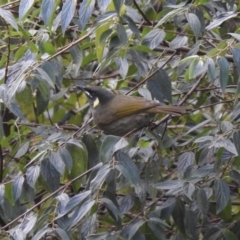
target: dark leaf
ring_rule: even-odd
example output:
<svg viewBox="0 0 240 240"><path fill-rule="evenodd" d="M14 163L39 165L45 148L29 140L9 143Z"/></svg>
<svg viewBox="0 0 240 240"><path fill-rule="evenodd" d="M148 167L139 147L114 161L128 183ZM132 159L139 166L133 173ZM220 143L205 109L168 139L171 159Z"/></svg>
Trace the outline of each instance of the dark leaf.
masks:
<svg viewBox="0 0 240 240"><path fill-rule="evenodd" d="M144 224L144 221L138 218L136 218L130 225L126 230L128 237L128 238L126 239L131 240L140 227Z"/></svg>
<svg viewBox="0 0 240 240"><path fill-rule="evenodd" d="M233 134L233 142L236 148L238 155L239 157L240 155L240 131L235 131Z"/></svg>
<svg viewBox="0 0 240 240"><path fill-rule="evenodd" d="M40 167L38 166L31 166L27 169L26 174L26 180L29 186L31 186L34 190L35 184L39 176L40 171Z"/></svg>
<svg viewBox="0 0 240 240"><path fill-rule="evenodd" d="M70 225L68 226L68 230L69 229L74 226L85 217L87 216L87 215L90 211L92 207L95 203L95 201L91 200L89 200L85 202L79 207L77 209L72 216L70 221Z"/></svg>
<svg viewBox="0 0 240 240"><path fill-rule="evenodd" d="M216 228L217 227L213 227L209 229L208 230L205 234L202 239L205 240L210 240L208 239L215 240L219 239L219 237L222 233L222 229Z"/></svg>
<svg viewBox="0 0 240 240"><path fill-rule="evenodd" d="M54 0L44 0L42 1L41 10L41 14L45 25L47 25L52 15L54 8Z"/></svg>
<svg viewBox="0 0 240 240"><path fill-rule="evenodd" d="M189 210L190 211L186 211L185 215L185 219L184 222L186 227L186 231L187 235L191 237L191 239L199 239L198 236L197 226L198 222L197 221L197 217L195 213L193 211Z"/></svg>
<svg viewBox="0 0 240 240"><path fill-rule="evenodd" d="M173 18L173 17L178 15L181 14L181 13L186 11L186 9L182 7L177 7L179 8L170 11L162 17L155 27L157 27L161 25L165 22L168 21L168 20ZM184 4L186 4L185 1Z"/></svg>
<svg viewBox="0 0 240 240"><path fill-rule="evenodd" d="M174 208L172 214L173 219L175 223L178 228L182 233L183 234L185 234L185 228L183 219L185 218L185 208L184 204L181 199L177 198L176 199L176 200Z"/></svg>
<svg viewBox="0 0 240 240"><path fill-rule="evenodd" d="M71 240L71 239L68 234L67 231L64 230L60 228L57 228L53 231L63 240Z"/></svg>
<svg viewBox="0 0 240 240"><path fill-rule="evenodd" d="M100 148L100 158L102 162L107 162L111 160L114 152L114 147L116 144L121 138L119 137L108 135L110 136L106 136L103 141Z"/></svg>
<svg viewBox="0 0 240 240"><path fill-rule="evenodd" d="M145 76L146 75L148 70L147 69L147 65L142 54L140 52L133 49L131 49L130 48L129 53L131 56L132 60L136 66L140 75L143 76Z"/></svg>
<svg viewBox="0 0 240 240"><path fill-rule="evenodd" d="M34 214L29 214L29 215L25 217L23 222L21 224L21 230L22 230L24 234L28 234L33 228L35 225L37 221L37 216Z"/></svg>
<svg viewBox="0 0 240 240"><path fill-rule="evenodd" d="M179 175L183 175L185 171L189 166L193 165L193 164L195 160L195 154L192 152L186 152L182 154L181 154L178 160L178 171Z"/></svg>
<svg viewBox="0 0 240 240"><path fill-rule="evenodd" d="M18 149L17 153L15 154L15 158L20 158L27 153L29 146L29 142L28 141L20 145L20 147Z"/></svg>
<svg viewBox="0 0 240 240"><path fill-rule="evenodd" d="M130 16L124 15L123 18L128 23L129 27L134 34L136 34L136 36L139 40L140 36L140 34L139 30L137 26Z"/></svg>
<svg viewBox="0 0 240 240"><path fill-rule="evenodd" d="M61 157L60 152L61 151L54 152L56 151L52 151L49 157L50 161L52 164L61 175L65 174L64 173L65 167L65 165Z"/></svg>
<svg viewBox="0 0 240 240"><path fill-rule="evenodd" d="M73 162L71 155L67 149L68 148L64 147L59 149L59 153L61 157L61 158L66 166L69 172L70 172L72 168Z"/></svg>
<svg viewBox="0 0 240 240"><path fill-rule="evenodd" d="M34 2L34 0L22 0L20 1L19 10L19 18L20 20L25 16L28 11L32 6Z"/></svg>
<svg viewBox="0 0 240 240"><path fill-rule="evenodd" d="M239 42L240 40L240 34L234 33L227 33L237 39ZM235 47L234 50L236 49Z"/></svg>
<svg viewBox="0 0 240 240"><path fill-rule="evenodd" d="M125 78L126 77L128 72L129 66L128 62L126 58L124 58L118 57L120 58L116 58L115 60L118 67L119 74L120 74L122 78Z"/></svg>
<svg viewBox="0 0 240 240"><path fill-rule="evenodd" d="M233 18L237 16L237 13L231 12L227 12L219 14L219 16L216 16L218 17L214 19L206 28L206 30L210 30L214 28L219 26L220 25L225 21L229 19Z"/></svg>
<svg viewBox="0 0 240 240"><path fill-rule="evenodd" d="M2 8L0 8L0 17L2 18L8 23L17 31L18 31L18 26L16 21L12 13L8 10L6 10Z"/></svg>
<svg viewBox="0 0 240 240"><path fill-rule="evenodd" d="M152 217L150 217L148 221L148 225L155 235L159 240L164 240L165 238L165 224L162 223L160 219Z"/></svg>
<svg viewBox="0 0 240 240"><path fill-rule="evenodd" d="M41 161L41 165L40 167L41 173L49 188L53 191L57 190L59 186L60 182L60 174L52 164L49 158L46 158Z"/></svg>
<svg viewBox="0 0 240 240"><path fill-rule="evenodd" d="M21 195L24 181L24 177L22 176L18 176L20 177L15 178L12 185L12 189L14 200L14 201L18 201L17 200Z"/></svg>
<svg viewBox="0 0 240 240"><path fill-rule="evenodd" d="M75 64L74 68L75 76L78 76L80 67L83 59L83 55L81 49L76 45L75 45L69 49L69 51L73 59L74 64Z"/></svg>
<svg viewBox="0 0 240 240"><path fill-rule="evenodd" d="M198 207L204 218L206 218L209 208L209 204L206 193L204 190L205 189L197 189L196 194L196 202Z"/></svg>
<svg viewBox="0 0 240 240"><path fill-rule="evenodd" d="M150 77L147 83L147 85L150 91L154 98L161 102L164 102L164 98L166 98L171 104L172 102L172 90L171 81L167 74L163 69L159 69L155 74Z"/></svg>
<svg viewBox="0 0 240 240"><path fill-rule="evenodd" d="M201 24L198 17L196 17L198 16L192 13L187 13L186 16L189 24L194 33L194 34L197 38L200 34L201 32Z"/></svg>
<svg viewBox="0 0 240 240"><path fill-rule="evenodd" d="M214 81L216 73L215 64L214 60L212 58L208 58L207 60L208 68L208 75L210 80L213 81Z"/></svg>
<svg viewBox="0 0 240 240"><path fill-rule="evenodd" d="M225 92L226 87L228 82L229 66L229 64L226 58L224 57L219 57L218 59L217 57L217 62L219 66L220 72L220 84L223 92Z"/></svg>
<svg viewBox="0 0 240 240"><path fill-rule="evenodd" d="M105 11L109 4L110 4L111 0L97 0L98 4L99 7L101 11Z"/></svg>
<svg viewBox="0 0 240 240"><path fill-rule="evenodd" d="M122 45L127 46L128 42L128 38L125 28L122 24L117 24L116 30L117 30L118 37L120 40L122 44Z"/></svg>
<svg viewBox="0 0 240 240"><path fill-rule="evenodd" d="M237 73L238 71L238 75L240 78L240 49L236 48L232 48L233 57L234 63L236 67Z"/></svg>
<svg viewBox="0 0 240 240"><path fill-rule="evenodd" d="M207 65L204 65L203 59L202 61L200 58L197 58L193 60L189 67L189 78L191 79L195 78L207 70Z"/></svg>
<svg viewBox="0 0 240 240"><path fill-rule="evenodd" d="M229 200L230 200L230 192L228 184L222 179L216 179L214 183L214 188L216 203L216 210L217 214L221 212L227 205Z"/></svg>
<svg viewBox="0 0 240 240"><path fill-rule="evenodd" d="M229 175L232 179L234 181L239 185L240 185L240 175L239 171L233 169L229 171Z"/></svg>
<svg viewBox="0 0 240 240"><path fill-rule="evenodd" d="M31 240L38 240L42 238L47 232L51 230L52 229L48 227L48 225L43 226L45 227L40 228L40 230L33 236Z"/></svg>
<svg viewBox="0 0 240 240"><path fill-rule="evenodd" d="M98 171L96 176L95 177L91 182L90 189L91 189L93 193L94 192L100 187L98 186L101 186L103 181L105 180L107 175L111 169L109 165L107 164L105 165L103 165Z"/></svg>
<svg viewBox="0 0 240 240"><path fill-rule="evenodd" d="M95 0L90 0L92 1L87 0L83 0L81 4L80 3L79 16L79 23L78 23L80 31L81 30L83 30L90 18L93 12L95 3Z"/></svg>
<svg viewBox="0 0 240 240"><path fill-rule="evenodd" d="M81 204L82 204L82 203L91 193L91 191L85 191L85 192L78 194L71 198L68 202L63 210L59 214L55 219L56 220L62 217L67 214L71 211L76 207Z"/></svg>
<svg viewBox="0 0 240 240"><path fill-rule="evenodd" d="M63 33L65 33L65 32L71 21L74 15L75 10L77 1L70 0L66 0L63 4L62 8L61 17L61 25Z"/></svg>
<svg viewBox="0 0 240 240"><path fill-rule="evenodd" d="M180 180L171 180L155 184L154 186L158 189L167 190L169 190L168 194L172 193L176 194L181 192L183 187L184 181L183 181L179 179Z"/></svg>
<svg viewBox="0 0 240 240"><path fill-rule="evenodd" d="M106 198L102 198L101 201L105 206L108 210L110 214L114 220L117 226L120 228L122 223L121 215L119 209L117 207L110 199Z"/></svg>
<svg viewBox="0 0 240 240"><path fill-rule="evenodd" d="M132 194L127 194L129 195L126 195L119 200L119 209L121 213L122 214L123 214L129 211L134 205L134 198Z"/></svg>
<svg viewBox="0 0 240 240"><path fill-rule="evenodd" d="M100 44L105 44L105 43L109 37L110 37L113 32L113 30L111 29L107 29L109 30L104 31L100 37Z"/></svg>
<svg viewBox="0 0 240 240"><path fill-rule="evenodd" d="M149 33L145 35L142 41L142 44L147 46L151 49L153 49L159 46L159 45L164 39L166 35L166 34L163 30L157 29L153 29L153 30L149 32Z"/></svg>
<svg viewBox="0 0 240 240"><path fill-rule="evenodd" d="M195 190L195 186L194 184L190 182L186 182L187 183L184 183L183 188L183 192L191 201L193 193Z"/></svg>
<svg viewBox="0 0 240 240"><path fill-rule="evenodd" d="M223 147L224 148L229 152L237 156L238 155L235 145L230 141L232 140L225 138L223 138L218 141L214 142L214 146L215 148L219 148Z"/></svg>
<svg viewBox="0 0 240 240"><path fill-rule="evenodd" d="M116 10L119 15L124 2L124 0L113 0L113 3Z"/></svg>
<svg viewBox="0 0 240 240"><path fill-rule="evenodd" d="M177 49L182 47L186 45L188 41L188 37L184 36L178 36L172 40L169 44L169 47L173 49Z"/></svg>
<svg viewBox="0 0 240 240"><path fill-rule="evenodd" d="M43 82L40 82L38 88L36 92L36 97L37 111L37 115L39 115L43 113L47 108L50 98L50 93L49 88L47 84Z"/></svg>
<svg viewBox="0 0 240 240"><path fill-rule="evenodd" d="M0 184L0 205L2 206L4 200L5 190L5 185L4 184Z"/></svg>
<svg viewBox="0 0 240 240"><path fill-rule="evenodd" d="M135 164L132 160L126 153L122 152L117 152L116 155L116 160L118 161L116 165L116 167L123 176L132 184L136 186L141 186L141 181L139 176L139 172Z"/></svg>
<svg viewBox="0 0 240 240"><path fill-rule="evenodd" d="M176 199L174 198L168 198L163 204L162 208L161 206L160 218L164 220L168 218L172 213L174 209L176 201Z"/></svg>

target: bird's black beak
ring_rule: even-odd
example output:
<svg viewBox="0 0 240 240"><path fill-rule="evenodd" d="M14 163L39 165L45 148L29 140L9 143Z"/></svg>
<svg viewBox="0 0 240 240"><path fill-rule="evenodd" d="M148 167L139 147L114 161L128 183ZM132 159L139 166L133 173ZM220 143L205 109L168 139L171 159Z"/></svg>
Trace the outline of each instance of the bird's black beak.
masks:
<svg viewBox="0 0 240 240"><path fill-rule="evenodd" d="M86 91L84 86L78 85L74 87L76 88L74 89L80 90L85 92Z"/></svg>
<svg viewBox="0 0 240 240"><path fill-rule="evenodd" d="M75 88L80 90L84 92L89 99L93 99L93 96L91 92L89 92L89 90L85 87L81 85L77 85Z"/></svg>

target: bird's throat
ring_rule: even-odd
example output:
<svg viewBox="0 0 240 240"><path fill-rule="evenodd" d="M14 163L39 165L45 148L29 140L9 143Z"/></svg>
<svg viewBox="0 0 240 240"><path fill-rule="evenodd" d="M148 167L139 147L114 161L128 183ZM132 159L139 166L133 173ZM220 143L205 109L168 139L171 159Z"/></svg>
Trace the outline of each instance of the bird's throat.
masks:
<svg viewBox="0 0 240 240"><path fill-rule="evenodd" d="M93 108L96 108L99 104L100 103L98 98L96 98L93 103Z"/></svg>

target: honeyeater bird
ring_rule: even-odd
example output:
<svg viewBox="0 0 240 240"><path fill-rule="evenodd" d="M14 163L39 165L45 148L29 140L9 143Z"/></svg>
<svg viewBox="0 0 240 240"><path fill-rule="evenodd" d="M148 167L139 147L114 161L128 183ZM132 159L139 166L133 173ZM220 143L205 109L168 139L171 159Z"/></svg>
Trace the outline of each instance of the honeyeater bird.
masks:
<svg viewBox="0 0 240 240"><path fill-rule="evenodd" d="M156 101L152 101L145 99L141 97L136 97L124 95L115 94L108 90L101 87L95 86L88 87L84 86L76 86L76 88L82 90L86 95L92 109L93 119L97 126L107 134L119 136L123 136L135 130L138 130L144 127L149 125L155 115L159 113L169 114L174 115L178 115L182 114L186 112L186 108L182 106L172 106L166 105Z"/></svg>

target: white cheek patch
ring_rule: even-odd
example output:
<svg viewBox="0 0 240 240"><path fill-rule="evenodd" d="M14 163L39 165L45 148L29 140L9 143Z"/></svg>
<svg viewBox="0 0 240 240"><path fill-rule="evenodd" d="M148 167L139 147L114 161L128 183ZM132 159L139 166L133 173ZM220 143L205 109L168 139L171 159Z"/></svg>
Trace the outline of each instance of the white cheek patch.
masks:
<svg viewBox="0 0 240 240"><path fill-rule="evenodd" d="M93 108L96 108L99 104L99 100L100 99L96 98L93 103Z"/></svg>

